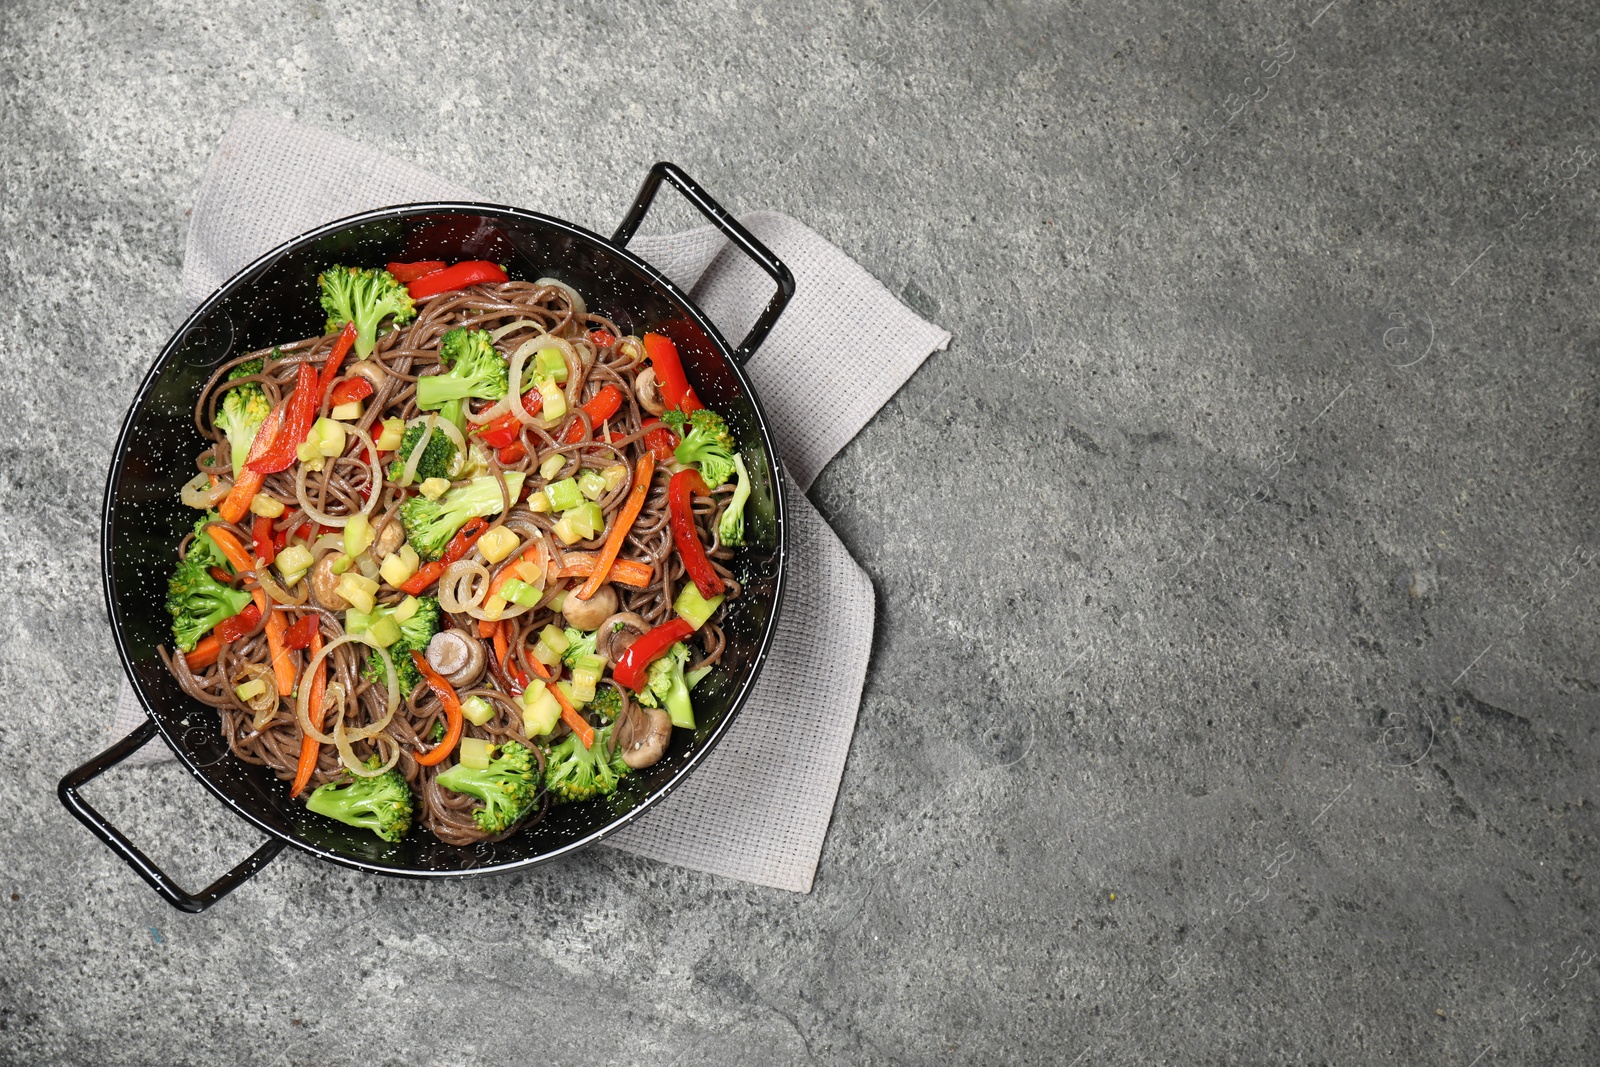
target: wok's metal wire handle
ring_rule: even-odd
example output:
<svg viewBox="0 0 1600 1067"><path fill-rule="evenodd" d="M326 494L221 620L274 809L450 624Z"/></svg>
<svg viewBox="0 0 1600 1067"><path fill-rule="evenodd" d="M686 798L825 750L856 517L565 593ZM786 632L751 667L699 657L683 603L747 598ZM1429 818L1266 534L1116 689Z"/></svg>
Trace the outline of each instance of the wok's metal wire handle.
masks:
<svg viewBox="0 0 1600 1067"><path fill-rule="evenodd" d="M153 720L147 718L141 726L101 754L63 777L58 786L58 796L66 808L130 866L170 904L184 912L197 913L205 910L255 874L285 847L285 842L275 838L265 843L250 856L197 895L187 892L158 867L84 799L79 791L87 783L130 756L156 735L157 729Z"/></svg>
<svg viewBox="0 0 1600 1067"><path fill-rule="evenodd" d="M703 215L761 268L776 283L777 291L733 354L734 360L743 367L768 334L795 292L795 280L787 266L674 163L662 161L655 164L642 184L631 208L611 238L614 244L625 247L638 230L652 203L663 179L669 182Z"/></svg>

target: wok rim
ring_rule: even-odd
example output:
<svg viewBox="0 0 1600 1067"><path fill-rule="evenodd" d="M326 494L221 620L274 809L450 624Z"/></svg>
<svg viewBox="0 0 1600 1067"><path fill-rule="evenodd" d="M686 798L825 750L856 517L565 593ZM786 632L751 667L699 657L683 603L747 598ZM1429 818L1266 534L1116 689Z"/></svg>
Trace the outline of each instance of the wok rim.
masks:
<svg viewBox="0 0 1600 1067"><path fill-rule="evenodd" d="M103 495L100 529L103 595L119 661L145 715L182 766L216 798L260 832L322 860L367 873L418 879L451 879L520 871L574 854L622 830L677 789L703 763L738 718L754 690L771 649L786 592L789 557L785 467L770 433L769 419L758 392L721 331L683 289L633 251L571 221L513 206L474 201L426 201L398 204L356 213L325 223L285 241L245 264L196 306L172 332L147 371L128 406L114 444ZM677 773L626 813L574 841L542 854L506 862L449 870L414 867L341 855L267 823L250 805L233 799L213 783L154 711L130 656L114 579L113 554L115 491L129 456L135 417L193 326L253 275L305 245L340 231L371 222L442 212L499 216L548 226L588 243L606 255L615 255L662 287L711 340L743 388L756 415L756 425L773 472L774 523L776 538L772 604L748 674L731 700L727 713Z"/></svg>

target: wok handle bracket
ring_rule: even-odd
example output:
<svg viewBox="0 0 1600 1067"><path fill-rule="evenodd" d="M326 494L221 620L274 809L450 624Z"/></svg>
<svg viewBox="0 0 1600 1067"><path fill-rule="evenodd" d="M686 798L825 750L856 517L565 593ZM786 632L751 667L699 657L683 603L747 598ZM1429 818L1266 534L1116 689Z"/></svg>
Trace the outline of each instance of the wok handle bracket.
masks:
<svg viewBox="0 0 1600 1067"><path fill-rule="evenodd" d="M641 186L629 211L611 238L614 244L625 246L633 238L651 206L662 181L666 180L680 192L684 198L765 272L777 286L777 290L733 354L734 359L741 367L747 362L768 334L795 292L795 281L788 267L679 167L667 160L654 164Z"/></svg>
<svg viewBox="0 0 1600 1067"><path fill-rule="evenodd" d="M64 776L58 786L58 795L64 806L115 853L125 861L168 903L185 912L198 913L214 904L255 874L285 847L285 842L275 838L269 840L243 861L198 894L190 894L158 867L120 831L83 798L80 791L83 786L130 756L157 735L157 727L148 717L141 726L98 756Z"/></svg>

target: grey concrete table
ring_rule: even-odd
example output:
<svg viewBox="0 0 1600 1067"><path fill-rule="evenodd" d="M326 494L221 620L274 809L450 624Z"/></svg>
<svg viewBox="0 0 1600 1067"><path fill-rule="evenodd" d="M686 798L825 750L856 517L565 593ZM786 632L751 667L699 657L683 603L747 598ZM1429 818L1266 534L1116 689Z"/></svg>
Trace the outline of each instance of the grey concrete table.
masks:
<svg viewBox="0 0 1600 1067"><path fill-rule="evenodd" d="M1600 1063L1596 918L1596 478L1597 51L1594 5L1431 2L995 5L919 0L856 9L808 0L744 5L162 4L16 2L0 5L0 559L9 603L0 614L0 1059L9 1064L1242 1063ZM288 855L202 918L173 913L59 808L56 777L100 747L118 675L101 607L94 521L113 435L136 382L171 327L187 209L211 149L236 109L253 104L346 132L495 196L607 229L653 159L674 158L735 209L776 208L805 219L955 336L827 469L812 493L877 585L880 637L816 891L800 898L600 851L521 877L432 886L374 879ZM193 883L253 848L254 839L171 764L115 774L93 796Z"/></svg>

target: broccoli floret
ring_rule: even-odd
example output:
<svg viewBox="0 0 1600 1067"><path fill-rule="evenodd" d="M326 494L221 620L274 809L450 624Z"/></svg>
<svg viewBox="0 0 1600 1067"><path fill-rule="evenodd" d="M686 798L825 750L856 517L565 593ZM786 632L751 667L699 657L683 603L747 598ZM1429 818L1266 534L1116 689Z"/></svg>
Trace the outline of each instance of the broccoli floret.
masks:
<svg viewBox="0 0 1600 1067"><path fill-rule="evenodd" d="M217 581L210 573L211 562L204 558L205 553L192 551L180 562L169 582L166 610L173 618L173 635L178 648L185 653L193 651L199 639L220 622L241 612L253 599L250 592L232 588Z"/></svg>
<svg viewBox="0 0 1600 1067"><path fill-rule="evenodd" d="M471 518L491 516L503 510L500 480L492 475L474 479L466 485L451 490L435 501L419 495L407 499L400 508L400 515L409 543L425 560L437 559L458 530ZM512 504L517 502L525 475L521 472L513 471L504 473L507 493Z"/></svg>
<svg viewBox="0 0 1600 1067"><path fill-rule="evenodd" d="M271 406L262 388L253 381L229 389L224 393L216 415L216 424L224 431L230 444L233 475L238 478L258 430L267 417ZM238 371L249 364L245 364L235 370L229 379L239 376Z"/></svg>
<svg viewBox="0 0 1600 1067"><path fill-rule="evenodd" d="M440 364L449 368L448 373L419 378L416 387L416 404L422 410L436 410L448 402L471 398L497 400L504 396L508 387L508 373L506 361L494 348L489 334L485 331L459 327L446 333L440 343Z"/></svg>
<svg viewBox="0 0 1600 1067"><path fill-rule="evenodd" d="M227 376L226 380L232 381L240 378L263 373L265 359L260 357L244 362L235 367ZM273 353L274 358L278 358L279 350L275 347Z"/></svg>
<svg viewBox="0 0 1600 1067"><path fill-rule="evenodd" d="M454 443L447 434L435 428L416 467L414 482L420 482L431 477L448 479L455 464L458 451ZM405 429L395 458L389 468L388 477L397 481L403 473L406 462L428 428L420 422Z"/></svg>
<svg viewBox="0 0 1600 1067"><path fill-rule="evenodd" d="M436 781L442 788L478 797L484 806L473 811L474 823L485 833L501 833L509 829L529 813L538 802L543 786L533 752L513 740L501 746L499 757L492 760L487 770L466 768L459 763L438 775Z"/></svg>
<svg viewBox="0 0 1600 1067"><path fill-rule="evenodd" d="M581 656L595 655L598 631L590 632L568 626L564 632L569 645L562 655L562 661L569 667L574 667Z"/></svg>
<svg viewBox="0 0 1600 1067"><path fill-rule="evenodd" d="M668 651L649 665L646 689L638 695L640 703L650 707L664 707L674 726L693 729L695 724L689 688L683 669L690 660L690 652L687 645L680 641L673 644Z"/></svg>
<svg viewBox="0 0 1600 1067"><path fill-rule="evenodd" d="M710 409L701 408L687 415L677 409L666 411L661 419L683 438L674 453L674 458L682 465L696 465L708 487L713 489L727 482L733 475L735 468L734 441L723 419Z"/></svg>
<svg viewBox="0 0 1600 1067"><path fill-rule="evenodd" d="M723 545L736 546L744 545L744 509L751 492L750 476L740 453L734 453L734 463L737 479L735 490L719 520L718 527L718 539Z"/></svg>
<svg viewBox="0 0 1600 1067"><path fill-rule="evenodd" d="M437 599L429 596L420 596L416 613L399 625L401 639L387 649L395 665L399 690L402 699L409 697L414 687L424 679L409 654L413 650L425 652L432 638L440 629L441 614ZM363 675L376 685L387 688L387 671L382 655L374 648L369 654ZM381 617L394 615L394 607L378 606L371 615L372 622Z"/></svg>
<svg viewBox="0 0 1600 1067"><path fill-rule="evenodd" d="M210 510L196 521L194 527L194 538L189 545L186 558L197 561L208 567L221 567L231 574L235 569L206 530L207 525L221 521L217 510Z"/></svg>
<svg viewBox="0 0 1600 1067"><path fill-rule="evenodd" d="M396 843L405 835L412 823L414 798L405 780L394 768L373 777L345 775L314 790L306 801L309 810L350 825L369 829L382 840ZM375 756L366 761L370 769L381 765Z"/></svg>
<svg viewBox="0 0 1600 1067"><path fill-rule="evenodd" d="M576 734L570 735L548 751L546 785L560 803L574 802L610 794L629 769L618 752L613 751L609 759L605 757L613 727L608 725L596 731L592 746L586 748Z"/></svg>
<svg viewBox="0 0 1600 1067"><path fill-rule="evenodd" d="M608 721L615 721L622 711L622 698L620 693L614 685L602 685L597 687L595 696L587 705L585 710L597 713Z"/></svg>
<svg viewBox="0 0 1600 1067"><path fill-rule="evenodd" d="M321 305L327 314L326 331L332 333L341 330L346 322L354 322L358 330L354 347L358 358L365 359L375 348L378 326L385 317L393 316L393 326L402 325L416 316L414 304L407 290L387 270L337 266L323 272L317 280L321 289Z"/></svg>

